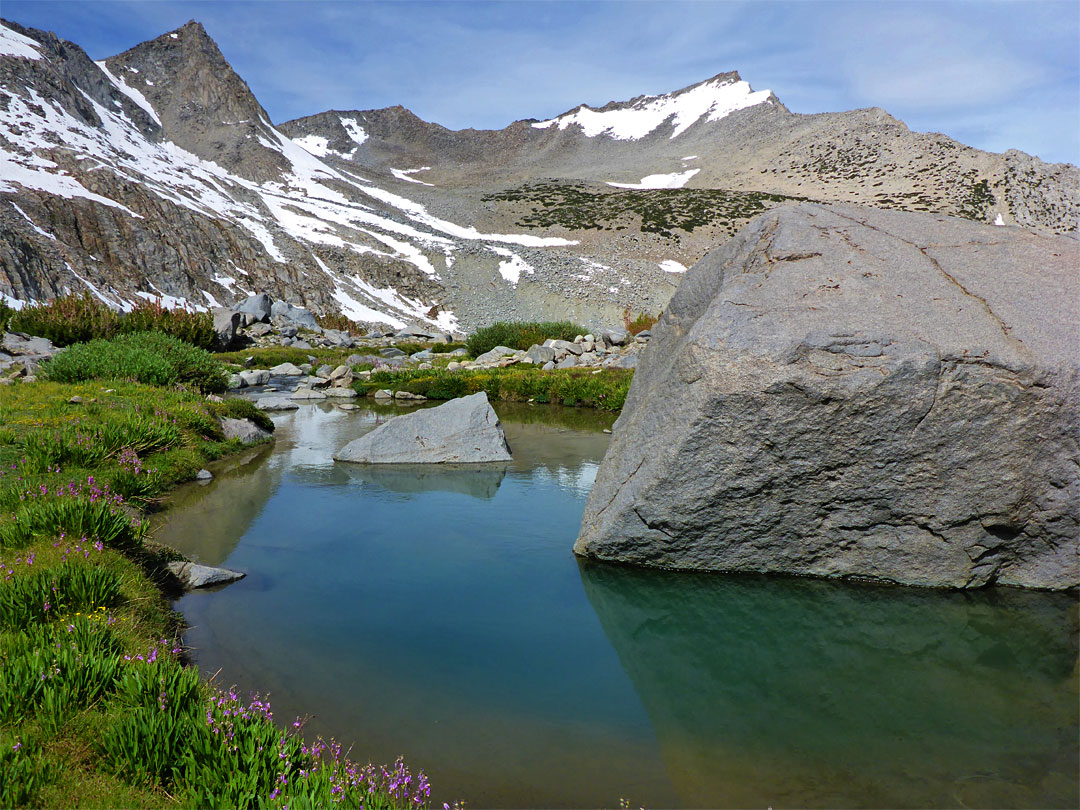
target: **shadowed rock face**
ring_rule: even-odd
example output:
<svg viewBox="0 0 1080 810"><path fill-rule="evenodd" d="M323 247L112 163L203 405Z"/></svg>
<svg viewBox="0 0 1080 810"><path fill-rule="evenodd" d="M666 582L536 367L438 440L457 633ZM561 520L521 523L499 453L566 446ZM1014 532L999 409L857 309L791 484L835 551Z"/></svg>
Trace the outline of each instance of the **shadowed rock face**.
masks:
<svg viewBox="0 0 1080 810"><path fill-rule="evenodd" d="M927 586L974 587L993 582L1040 588L1068 588L1079 584L1080 486L1078 440L1080 381L1077 364L1080 249L1075 240L978 225L938 216L806 204L764 214L690 270L653 334L587 505L576 552L597 558L668 567L866 577Z"/></svg>
<svg viewBox="0 0 1080 810"><path fill-rule="evenodd" d="M1071 807L1077 804L1076 610L1070 595L999 589L965 593L848 584L796 578L732 577L638 569L581 561L584 590L651 719L671 779L685 807L1007 807L1014 806Z"/></svg>

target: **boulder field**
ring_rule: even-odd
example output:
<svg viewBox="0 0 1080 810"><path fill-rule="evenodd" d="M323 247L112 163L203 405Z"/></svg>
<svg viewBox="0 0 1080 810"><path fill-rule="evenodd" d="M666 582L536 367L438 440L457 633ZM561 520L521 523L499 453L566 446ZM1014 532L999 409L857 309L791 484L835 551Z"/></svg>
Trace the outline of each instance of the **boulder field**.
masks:
<svg viewBox="0 0 1080 810"><path fill-rule="evenodd" d="M1079 585L1078 540L1080 533L1080 242L929 214L803 204L766 212L691 268L652 334L586 507L576 553L593 558L662 567L864 578L925 586L976 587L992 583L1061 590Z"/></svg>

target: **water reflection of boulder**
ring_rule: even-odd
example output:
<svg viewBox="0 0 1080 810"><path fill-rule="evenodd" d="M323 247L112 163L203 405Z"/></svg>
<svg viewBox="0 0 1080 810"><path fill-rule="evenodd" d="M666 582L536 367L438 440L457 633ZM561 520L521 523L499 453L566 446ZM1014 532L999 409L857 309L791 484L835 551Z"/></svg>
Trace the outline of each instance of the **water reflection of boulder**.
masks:
<svg viewBox="0 0 1080 810"><path fill-rule="evenodd" d="M507 464L488 463L483 465L456 465L450 464L428 465L337 465L351 481L359 481L399 493L416 493L430 491L441 491L463 494L482 499L490 499L494 497L506 473Z"/></svg>
<svg viewBox="0 0 1080 810"><path fill-rule="evenodd" d="M651 717L669 773L686 806L1078 806L1077 634L1075 601L1070 596L1002 590L960 594L871 587L805 580L742 578L628 569L582 562L581 573L586 593Z"/></svg>
<svg viewBox="0 0 1080 810"><path fill-rule="evenodd" d="M272 447L269 443L242 457L243 463L224 471L219 471L211 485L205 487L192 484L177 490L169 499L169 507L153 530L153 539L177 550L203 564L213 566L222 565L260 514L280 482L282 471L281 466L269 463Z"/></svg>

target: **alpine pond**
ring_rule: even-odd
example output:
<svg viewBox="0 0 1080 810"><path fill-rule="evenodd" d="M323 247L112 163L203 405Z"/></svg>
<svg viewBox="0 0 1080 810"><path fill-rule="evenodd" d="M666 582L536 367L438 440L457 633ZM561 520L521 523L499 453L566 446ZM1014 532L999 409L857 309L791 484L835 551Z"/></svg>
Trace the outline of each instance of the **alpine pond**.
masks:
<svg viewBox="0 0 1080 810"><path fill-rule="evenodd" d="M246 571L246 579L215 592L188 594L176 604L192 627L186 636L201 669L222 683L270 693L280 722L309 712L308 729L352 745L354 760L389 761L401 753L432 777L435 805L461 798L473 807L614 806L624 797L635 806L1059 806L1077 805L1077 632L1075 602L1069 595L997 589L965 593L855 585L802 579L684 574L579 562L570 551L595 473L606 448L611 417L581 410L497 404L514 461L484 468L376 468L332 462L332 453L396 411L364 405L352 413L316 404L279 416L276 447L207 485L183 490L156 536L204 562Z"/></svg>

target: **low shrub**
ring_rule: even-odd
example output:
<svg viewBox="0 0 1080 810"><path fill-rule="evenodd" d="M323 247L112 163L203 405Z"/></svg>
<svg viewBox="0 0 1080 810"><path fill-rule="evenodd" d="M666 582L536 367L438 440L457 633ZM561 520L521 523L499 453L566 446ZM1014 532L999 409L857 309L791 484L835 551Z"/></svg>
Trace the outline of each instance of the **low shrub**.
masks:
<svg viewBox="0 0 1080 810"><path fill-rule="evenodd" d="M55 356L42 366L42 372L47 379L59 382L73 383L94 379L133 379L142 383L168 387L178 385L191 386L205 393L225 391L228 377L223 366L208 353L177 338L158 332L143 332L124 335L108 340L100 339L72 346L66 351Z"/></svg>
<svg viewBox="0 0 1080 810"><path fill-rule="evenodd" d="M570 406L583 406L615 411L622 409L633 375L632 370L616 369L591 370L586 368L559 370L544 372L537 367L511 367L450 372L442 369L387 371L374 371L369 379L355 383L353 388L364 394L380 389L403 390L437 400L450 399L485 391L491 400L549 402Z"/></svg>
<svg viewBox="0 0 1080 810"><path fill-rule="evenodd" d="M99 338L107 338L115 335L120 316L117 312L93 297L88 292L81 295L71 295L58 298L52 301L25 307L13 315L10 320L10 329L50 339L57 346L66 346Z"/></svg>
<svg viewBox="0 0 1080 810"><path fill-rule="evenodd" d="M330 313L322 315L316 315L316 321L321 328L346 332L353 336L362 336L367 334L367 330L356 322L340 313Z"/></svg>
<svg viewBox="0 0 1080 810"><path fill-rule="evenodd" d="M221 403L214 403L215 410L222 416L234 419L245 419L253 421L257 426L269 432L273 432L275 428L273 421L269 415L255 406L251 400L236 397L228 397Z"/></svg>
<svg viewBox="0 0 1080 810"><path fill-rule="evenodd" d="M624 326L632 335L636 335L643 331L650 330L659 321L660 315L653 316L643 312L632 318L631 309L625 308L623 315L623 320Z"/></svg>
<svg viewBox="0 0 1080 810"><path fill-rule="evenodd" d="M87 292L79 296L70 295L37 305L29 306L10 314L9 329L47 338L60 347L97 339L107 339L122 334L157 331L170 335L198 347L209 348L215 339L211 313L166 308L156 301L142 301L127 313L117 312Z"/></svg>
<svg viewBox="0 0 1080 810"><path fill-rule="evenodd" d="M212 315L208 312L198 312L181 308L168 309L156 301L144 301L136 306L131 312L121 315L116 328L116 334L158 331L176 338L194 346L209 350L213 345L215 338Z"/></svg>
<svg viewBox="0 0 1080 810"><path fill-rule="evenodd" d="M584 334L588 331L576 324L566 321L557 322L498 322L478 330L468 337L465 346L471 357L475 357L500 345L515 349L526 350L535 344L541 344L547 339L559 339L572 341L578 334Z"/></svg>
<svg viewBox="0 0 1080 810"><path fill-rule="evenodd" d="M5 300L0 300L0 332L9 331L9 323L11 318L18 310L15 309L7 304Z"/></svg>

